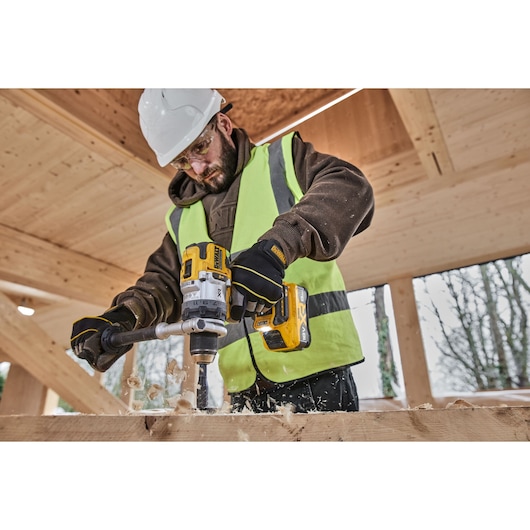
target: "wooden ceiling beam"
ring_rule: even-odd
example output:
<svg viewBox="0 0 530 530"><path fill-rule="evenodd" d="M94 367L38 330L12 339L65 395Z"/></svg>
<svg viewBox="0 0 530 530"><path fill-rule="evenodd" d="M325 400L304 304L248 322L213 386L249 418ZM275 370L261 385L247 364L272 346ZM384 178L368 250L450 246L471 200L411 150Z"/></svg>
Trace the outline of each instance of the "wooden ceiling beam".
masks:
<svg viewBox="0 0 530 530"><path fill-rule="evenodd" d="M429 178L434 179L454 173L453 164L429 94L427 89L390 89L389 91L404 124Z"/></svg>
<svg viewBox="0 0 530 530"><path fill-rule="evenodd" d="M26 286L71 299L81 301L107 308L114 296L134 283L137 278L136 274L72 251L68 250L0 224L0 247L3 251L0 255L0 280Z"/></svg>
<svg viewBox="0 0 530 530"><path fill-rule="evenodd" d="M54 391L71 405L76 411L93 414L115 414L127 412L128 408L124 403L106 390L99 381L99 377L95 377L90 375L66 354L65 350L61 347L38 326L30 319L19 314L15 305L4 295L0 292L0 357L4 356L1 352L13 359L28 372L50 389Z"/></svg>
<svg viewBox="0 0 530 530"><path fill-rule="evenodd" d="M0 95L15 105L20 107L42 120L86 147L92 150L118 166L122 167L154 188L166 194L170 179L174 172L171 167L163 169L155 167L151 162L147 161L143 151L141 155L128 149L121 144L117 138L103 132L95 127L98 121L87 122L75 115L71 106L67 110L55 102L51 95L45 91L29 89L6 89L0 91ZM113 114L113 109L109 108L109 114Z"/></svg>

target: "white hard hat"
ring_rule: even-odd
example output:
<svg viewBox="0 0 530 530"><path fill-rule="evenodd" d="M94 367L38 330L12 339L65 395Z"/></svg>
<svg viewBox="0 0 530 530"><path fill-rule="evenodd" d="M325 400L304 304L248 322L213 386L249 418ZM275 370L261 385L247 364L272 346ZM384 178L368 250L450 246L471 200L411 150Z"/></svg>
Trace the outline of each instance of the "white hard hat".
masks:
<svg viewBox="0 0 530 530"><path fill-rule="evenodd" d="M156 155L159 164L162 168L167 165L197 138L213 116L219 112L224 101L223 97L215 89L145 89L140 98L138 107L140 126L143 134L149 145Z"/></svg>

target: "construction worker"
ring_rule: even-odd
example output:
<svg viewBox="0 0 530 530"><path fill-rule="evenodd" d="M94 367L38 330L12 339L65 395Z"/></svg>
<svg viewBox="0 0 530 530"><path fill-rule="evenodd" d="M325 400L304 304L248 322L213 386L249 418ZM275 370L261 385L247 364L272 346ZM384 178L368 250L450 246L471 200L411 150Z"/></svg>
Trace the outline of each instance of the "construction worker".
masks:
<svg viewBox="0 0 530 530"><path fill-rule="evenodd" d="M227 113L231 107L215 89L145 89L138 106L141 130L161 166L172 165L177 172L169 186L169 195L174 204L166 218L167 232L161 245L148 259L144 273L135 284L115 297L109 310L98 317L87 317L74 323L71 342L74 353L99 371L105 371L132 346L124 346L116 356L102 350L100 335L105 328L113 324L124 330L143 328L162 322L178 322L181 317L182 294L179 285L182 252L190 242L211 241L228 249L231 256L232 285L243 301L230 307L231 318L240 322L228 326L230 332L219 341L219 367L234 413L247 408L257 413L277 411L279 406L289 406L296 412L323 411L357 411L360 406L351 367L364 360L357 332L349 308L343 280L335 261L351 238L369 226L373 215L374 200L371 186L358 168L333 156L319 153L295 131L270 144L255 147L244 130L234 127ZM309 292L308 308L311 345L303 350L285 353L267 351L251 331L254 312L269 308L281 298L284 280L304 286Z"/></svg>

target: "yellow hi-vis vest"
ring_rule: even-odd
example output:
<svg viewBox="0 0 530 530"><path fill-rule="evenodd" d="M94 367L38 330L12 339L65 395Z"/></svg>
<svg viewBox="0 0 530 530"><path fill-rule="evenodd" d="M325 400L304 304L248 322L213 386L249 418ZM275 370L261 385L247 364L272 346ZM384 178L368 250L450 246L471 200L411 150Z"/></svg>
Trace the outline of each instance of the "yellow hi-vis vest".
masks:
<svg viewBox="0 0 530 530"><path fill-rule="evenodd" d="M228 334L219 340L219 369L229 393L240 392L254 385L257 370L270 381L281 383L299 379L330 369L359 363L364 360L358 336L349 307L343 278L335 261L319 262L302 257L286 268L285 281L303 285L309 292L308 308L311 343L307 349L290 352L271 352L264 347L261 335L254 330L252 319L246 318L247 337L243 324L227 324ZM295 175L292 153L292 133L275 142L254 147L249 162L242 173L234 226L232 245L229 251L232 259L240 252L252 246L262 234L269 230L277 216L291 208L303 195ZM166 216L166 224L181 257L187 245L211 240L207 230L206 215L201 201L184 208L171 207Z"/></svg>

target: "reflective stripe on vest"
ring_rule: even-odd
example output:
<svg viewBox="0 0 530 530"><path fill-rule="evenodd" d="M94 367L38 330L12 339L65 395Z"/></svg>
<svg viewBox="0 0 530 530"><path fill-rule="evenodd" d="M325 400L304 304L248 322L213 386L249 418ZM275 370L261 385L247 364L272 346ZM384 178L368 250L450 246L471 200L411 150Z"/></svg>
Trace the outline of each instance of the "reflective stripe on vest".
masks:
<svg viewBox="0 0 530 530"><path fill-rule="evenodd" d="M255 381L257 367L263 376L274 382L285 382L301 378L329 369L361 362L363 357L357 332L350 311L341 274L335 261L323 262L303 258L297 260L286 269L285 281L296 283L305 287L309 293L308 311L310 319L311 346L301 351L289 352L271 352L265 348L261 336L253 330L252 319L245 319L248 338L243 323L227 325L228 335L219 341L219 368L228 392L238 392L249 388ZM230 253L232 258L255 243L260 235L269 230L278 214L289 210L303 195L295 175L292 157L292 133L274 143L255 147L252 151L250 160L242 174ZM168 229L178 248L180 256L187 245L204 241L211 241L206 228L206 217L201 201L183 209L171 208L166 217ZM248 340L252 344L253 359L249 352Z"/></svg>

